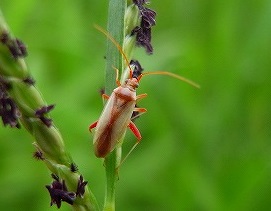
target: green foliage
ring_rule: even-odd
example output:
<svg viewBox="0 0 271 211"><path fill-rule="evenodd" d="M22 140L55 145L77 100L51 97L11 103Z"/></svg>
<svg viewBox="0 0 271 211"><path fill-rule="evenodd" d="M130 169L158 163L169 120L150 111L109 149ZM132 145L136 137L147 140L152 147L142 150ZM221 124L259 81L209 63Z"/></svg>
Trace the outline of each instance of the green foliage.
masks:
<svg viewBox="0 0 271 211"><path fill-rule="evenodd" d="M138 93L148 93L149 97L139 102L141 106L147 108L148 112L135 121L143 136L142 141L122 166L116 194L116 210L239 210L268 210L271 204L270 195L271 124L270 55L271 29L270 25L271 13L271 5L269 1L174 1L166 2L162 1L152 1L152 7L158 13L157 24L153 29L154 55L146 56L144 49L139 49L134 53L146 71L164 70L183 75L199 83L202 88L198 90L174 79L164 76L146 76L141 82ZM94 157L92 145L92 137L88 130L88 125L97 119L102 109L102 101L99 95L99 89L104 85L105 51L105 37L91 26L95 23L106 28L107 12L107 2L82 0L74 1L64 1L1 0L0 7L13 33L27 44L29 55L26 59L39 88L49 104L56 104L56 108L51 113L52 118L62 133L69 152L100 202L103 200L105 178L103 166L100 159ZM34 140L25 131L1 127L0 132L0 184L2 192L0 199L1 207L6 210L57 210L49 206L50 198L44 186L51 182L48 171L42 163L31 158L34 148L31 144ZM129 131L122 148L126 153L136 140ZM69 210L68 206L63 204L62 210Z"/></svg>

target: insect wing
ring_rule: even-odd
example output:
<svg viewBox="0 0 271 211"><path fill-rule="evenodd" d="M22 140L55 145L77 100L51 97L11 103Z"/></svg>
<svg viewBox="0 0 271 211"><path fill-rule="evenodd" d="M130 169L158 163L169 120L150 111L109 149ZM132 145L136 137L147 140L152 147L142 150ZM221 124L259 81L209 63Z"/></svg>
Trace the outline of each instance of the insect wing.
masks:
<svg viewBox="0 0 271 211"><path fill-rule="evenodd" d="M112 139L119 141L120 137L121 139L126 130L130 121L131 116L135 106L135 101L129 101L121 99L118 98L115 107L116 112L115 110L116 117L114 122L113 133Z"/></svg>
<svg viewBox="0 0 271 211"><path fill-rule="evenodd" d="M110 142L112 130L112 124L110 124L111 118L112 109L114 104L115 98L114 93L112 93L105 106L99 119L95 129L94 138L93 140L94 146L95 155L98 157L104 157L110 152L111 146L111 142Z"/></svg>
<svg viewBox="0 0 271 211"><path fill-rule="evenodd" d="M131 116L135 105L135 100L129 100L120 98L113 92L110 97L106 104L100 117L97 124L94 136L94 145L95 153L97 157L105 157L108 153L112 151L118 142L125 132L130 121ZM118 89L117 87L114 91Z"/></svg>

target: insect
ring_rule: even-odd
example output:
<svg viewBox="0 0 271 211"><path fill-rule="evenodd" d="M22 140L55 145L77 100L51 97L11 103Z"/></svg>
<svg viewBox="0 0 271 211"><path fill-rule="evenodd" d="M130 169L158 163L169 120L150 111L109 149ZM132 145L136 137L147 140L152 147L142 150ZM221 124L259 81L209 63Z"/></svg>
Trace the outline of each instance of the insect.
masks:
<svg viewBox="0 0 271 211"><path fill-rule="evenodd" d="M103 98L108 100L103 110L99 119L88 127L90 131L95 127L94 140L93 139L95 155L98 157L103 158L115 149L116 145L120 142L124 135L126 131L127 127L131 130L137 139L137 141L128 154L133 150L140 141L142 137L139 130L136 126L131 120L131 118L133 111L139 112L139 115L148 111L144 108L135 107L137 101L146 97L147 94L136 95L136 91L143 76L150 75L167 75L178 79L186 82L196 87L200 87L197 84L183 77L169 72L159 71L142 73L137 77L133 77L133 71L129 64L129 62L121 47L107 31L98 26L95 26L98 30L102 32L106 37L112 41L124 58L125 62L129 69L129 78L122 84L120 83L118 75L118 71L115 67L116 74L116 80L117 88L115 88L110 96L103 94Z"/></svg>

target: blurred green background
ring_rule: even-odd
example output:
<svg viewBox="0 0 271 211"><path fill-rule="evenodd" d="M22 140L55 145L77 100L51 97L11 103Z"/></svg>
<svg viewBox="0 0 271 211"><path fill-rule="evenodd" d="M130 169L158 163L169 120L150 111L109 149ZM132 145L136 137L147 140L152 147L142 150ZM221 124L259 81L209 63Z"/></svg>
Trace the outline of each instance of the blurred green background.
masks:
<svg viewBox="0 0 271 211"><path fill-rule="evenodd" d="M177 80L164 76L155 76L143 78L137 93L148 93L148 97L140 102L140 106L147 108L148 112L135 122L143 135L142 142L122 166L117 187L117 211L156 210L204 210L209 211L226 210L270 210L271 204L271 73L271 0L189 1L185 0L161 1L153 1L150 7L157 12L157 24L153 29L154 54L150 56L146 55L143 49L138 49L135 56L139 60L146 71L165 70L180 74L198 82L201 86L200 91ZM106 37L92 27L94 23L106 27L108 1L81 0L73 1L1 0L0 7L13 33L27 44L29 53L27 61L38 87L49 104L56 104L56 108L50 114L63 135L66 145L74 160L102 205L105 179L102 161L93 155L92 138L88 131L88 125L97 119L102 109L102 102L98 91L104 85L105 49ZM51 183L49 172L42 163L31 158L34 150L32 137L23 129L19 130L0 127L0 185L1 189L0 206L3 210L58 210L55 206L49 208L50 198L45 185ZM126 153L136 140L129 131L123 148ZM69 205L63 204L61 210L70 210Z"/></svg>

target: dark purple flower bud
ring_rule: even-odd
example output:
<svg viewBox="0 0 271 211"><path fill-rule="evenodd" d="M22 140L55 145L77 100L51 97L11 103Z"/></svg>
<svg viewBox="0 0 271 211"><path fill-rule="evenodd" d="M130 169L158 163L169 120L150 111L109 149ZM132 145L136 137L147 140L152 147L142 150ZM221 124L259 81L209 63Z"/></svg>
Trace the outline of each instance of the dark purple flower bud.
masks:
<svg viewBox="0 0 271 211"><path fill-rule="evenodd" d="M77 172L78 170L78 168L76 164L75 163L71 163L71 164L70 168L72 172Z"/></svg>
<svg viewBox="0 0 271 211"><path fill-rule="evenodd" d="M39 117L42 122L48 127L50 127L52 124L52 119L42 116L40 117Z"/></svg>
<svg viewBox="0 0 271 211"><path fill-rule="evenodd" d="M45 158L43 156L43 152L39 150L38 150L33 153L33 157L37 159L38 160L44 160Z"/></svg>
<svg viewBox="0 0 271 211"><path fill-rule="evenodd" d="M2 34L0 36L0 41L5 45L6 45L13 57L16 59L20 57L26 57L28 53L26 47L22 41L16 38L14 39L10 37L8 32L2 32Z"/></svg>
<svg viewBox="0 0 271 211"><path fill-rule="evenodd" d="M7 92L6 90L10 88L10 85L7 83L0 77L0 115L4 126L9 125L12 127L20 128L20 123L19 125L18 118L20 117L20 113L14 101L9 97Z"/></svg>
<svg viewBox="0 0 271 211"><path fill-rule="evenodd" d="M156 12L148 8L143 7L140 11L142 18L141 23L141 27L144 28L149 28L155 25L156 23L155 16L156 18Z"/></svg>
<svg viewBox="0 0 271 211"><path fill-rule="evenodd" d="M9 35L8 32L2 32L2 34L0 36L0 41L4 44L6 44L7 43L9 39Z"/></svg>
<svg viewBox="0 0 271 211"><path fill-rule="evenodd" d="M46 114L51 111L54 107L54 105L50 105L48 106L44 106L36 111L35 115L38 117L42 116L42 115Z"/></svg>
<svg viewBox="0 0 271 211"><path fill-rule="evenodd" d="M141 19L140 26L135 27L135 29L133 29L131 35L136 35L136 42L138 46L141 46L145 48L147 52L147 53L151 54L153 51L153 49L151 43L151 27L155 25L156 23L155 16L156 18L156 12L150 9L143 6L144 4L149 3L148 1L144 0L133 0L133 2L138 8L140 13Z"/></svg>
<svg viewBox="0 0 271 211"><path fill-rule="evenodd" d="M29 77L23 80L26 84L33 85L35 84L35 80L33 78Z"/></svg>
<svg viewBox="0 0 271 211"><path fill-rule="evenodd" d="M13 39L6 43L6 44L10 52L15 59L20 58L18 57L23 57L27 56L26 46L25 46L21 40L17 39Z"/></svg>
<svg viewBox="0 0 271 211"><path fill-rule="evenodd" d="M12 127L15 127L20 128L20 123L19 125L18 119L20 115L19 111L18 111L17 107L13 101L9 98L4 98L0 99L0 115L2 119L4 126L9 125Z"/></svg>
<svg viewBox="0 0 271 211"><path fill-rule="evenodd" d="M17 46L20 51L20 55L18 56L22 57L26 57L28 54L27 49L24 43L20 40L16 38L15 40L17 44Z"/></svg>
<svg viewBox="0 0 271 211"><path fill-rule="evenodd" d="M54 180L59 181L59 178L56 174L52 173L51 176Z"/></svg>
<svg viewBox="0 0 271 211"><path fill-rule="evenodd" d="M45 117L45 115L53 109L55 105L50 105L48 106L44 106L41 108L37 110L36 109L35 116L37 117L48 127L50 127L52 124L52 119Z"/></svg>
<svg viewBox="0 0 271 211"><path fill-rule="evenodd" d="M76 196L78 196L82 198L85 192L85 186L86 186L88 182L86 180L85 182L82 175L80 175L78 182L76 194Z"/></svg>
<svg viewBox="0 0 271 211"><path fill-rule="evenodd" d="M134 29L132 30L131 35L136 35L136 44L145 48L147 52L147 53L152 54L153 50L153 48L151 44L151 28L143 28L138 26Z"/></svg>
<svg viewBox="0 0 271 211"><path fill-rule="evenodd" d="M133 70L133 74L132 77L135 78L136 78L140 75L141 75L143 70L144 70L140 64L138 60L131 60L130 65L134 66Z"/></svg>
<svg viewBox="0 0 271 211"><path fill-rule="evenodd" d="M50 194L51 200L50 206L51 205L56 204L59 209L61 206L61 202L63 201L68 203L69 204L73 205L73 203L76 197L76 194L73 192L68 192L67 189L64 179L63 182L57 181L52 181L54 182L50 185L47 185L45 186L48 190Z"/></svg>

